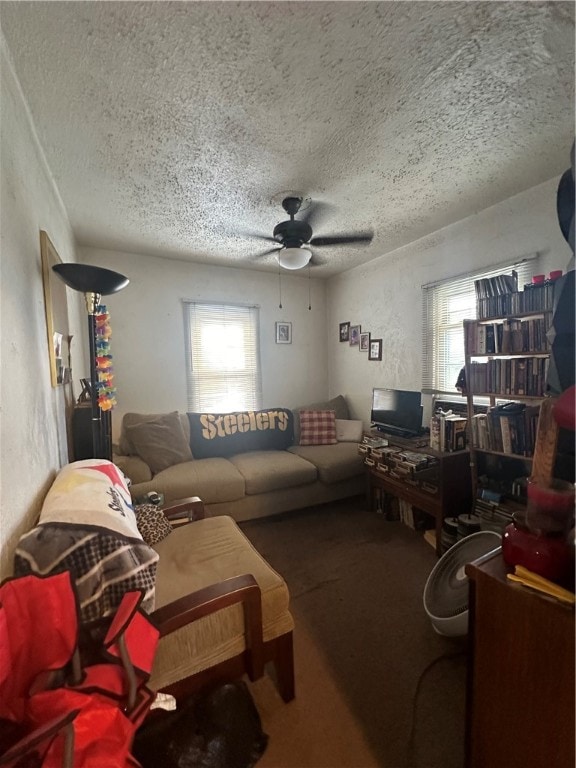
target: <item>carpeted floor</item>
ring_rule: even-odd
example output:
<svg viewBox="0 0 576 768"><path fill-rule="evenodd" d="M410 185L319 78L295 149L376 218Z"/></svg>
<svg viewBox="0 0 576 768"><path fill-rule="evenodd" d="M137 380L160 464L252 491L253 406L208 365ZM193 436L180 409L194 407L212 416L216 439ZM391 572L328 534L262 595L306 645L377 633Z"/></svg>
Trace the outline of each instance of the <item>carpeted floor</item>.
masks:
<svg viewBox="0 0 576 768"><path fill-rule="evenodd" d="M292 611L295 619L296 700L285 706L267 678L253 685L251 689L271 742L259 765L263 768L459 768L463 765L466 657L466 638L445 638L435 634L422 606L424 584L437 559L431 546L424 541L422 534L365 509L362 498L241 524L245 533L271 565L283 575L290 587Z"/></svg>

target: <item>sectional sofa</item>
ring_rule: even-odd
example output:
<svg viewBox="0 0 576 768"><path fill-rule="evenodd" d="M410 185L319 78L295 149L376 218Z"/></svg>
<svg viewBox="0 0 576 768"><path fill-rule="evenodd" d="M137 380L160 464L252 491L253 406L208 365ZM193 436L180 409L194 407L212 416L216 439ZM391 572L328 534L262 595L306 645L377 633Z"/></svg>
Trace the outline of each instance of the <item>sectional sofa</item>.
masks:
<svg viewBox="0 0 576 768"><path fill-rule="evenodd" d="M317 403L297 409L273 408L229 414L197 413L142 414L126 413L123 418L119 443L115 448L114 461L130 480L132 497L138 500L153 491L162 494L166 502L197 495L203 500L208 515L229 515L238 522L328 502L360 494L365 490L364 466L356 448L362 433L362 422L351 420L345 398L341 395L323 403ZM333 412L337 441L321 444L304 444L300 420L318 413Z"/></svg>

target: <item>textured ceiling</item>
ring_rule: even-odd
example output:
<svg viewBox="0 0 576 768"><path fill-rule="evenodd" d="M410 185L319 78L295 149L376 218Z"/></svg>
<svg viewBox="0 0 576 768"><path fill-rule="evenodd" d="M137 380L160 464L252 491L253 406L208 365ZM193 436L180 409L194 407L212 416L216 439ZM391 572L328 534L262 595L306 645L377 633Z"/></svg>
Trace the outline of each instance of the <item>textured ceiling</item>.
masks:
<svg viewBox="0 0 576 768"><path fill-rule="evenodd" d="M279 203L282 191L295 191L333 206L313 229L318 236L374 228L375 238L369 247L329 246L315 250L325 264L315 268L314 275L323 278L381 255L565 171L574 131L574 3L554 2L0 2L2 30L50 166L80 244L232 266L275 269L274 257L256 258L269 244L244 234L253 231L269 234L284 215Z"/></svg>

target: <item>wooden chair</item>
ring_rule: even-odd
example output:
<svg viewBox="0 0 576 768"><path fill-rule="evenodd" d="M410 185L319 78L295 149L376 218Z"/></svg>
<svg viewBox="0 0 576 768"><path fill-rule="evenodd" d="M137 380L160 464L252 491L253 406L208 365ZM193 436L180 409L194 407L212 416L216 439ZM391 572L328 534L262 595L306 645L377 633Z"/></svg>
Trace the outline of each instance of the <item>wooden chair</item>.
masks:
<svg viewBox="0 0 576 768"><path fill-rule="evenodd" d="M278 689L284 701L289 702L295 695L292 633L293 621L288 609L288 590L284 581L257 552L233 520L224 516L205 518L203 503L197 496L174 503L163 511L174 527L173 533L154 547L159 553L156 588L156 609L151 616L161 635L151 680L150 687L181 699L209 684L237 679L246 673L251 680L260 679L268 662L274 665Z"/></svg>

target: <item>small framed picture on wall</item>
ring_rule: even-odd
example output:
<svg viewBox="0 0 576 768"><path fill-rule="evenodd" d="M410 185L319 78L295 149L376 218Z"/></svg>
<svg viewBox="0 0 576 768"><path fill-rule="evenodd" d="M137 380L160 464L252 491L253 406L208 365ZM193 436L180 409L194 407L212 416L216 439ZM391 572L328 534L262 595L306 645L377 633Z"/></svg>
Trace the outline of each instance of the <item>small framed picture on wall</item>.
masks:
<svg viewBox="0 0 576 768"><path fill-rule="evenodd" d="M375 361L382 361L382 339L371 339L369 345L369 354L368 359Z"/></svg>
<svg viewBox="0 0 576 768"><path fill-rule="evenodd" d="M361 329L361 325L354 325L350 327L349 338L349 344L352 346L356 346L359 344Z"/></svg>
<svg viewBox="0 0 576 768"><path fill-rule="evenodd" d="M360 334L359 347L360 351L365 352L369 351L370 337L370 332L365 332Z"/></svg>
<svg viewBox="0 0 576 768"><path fill-rule="evenodd" d="M339 338L340 342L345 342L349 341L350 335L350 322L344 322L339 324Z"/></svg>
<svg viewBox="0 0 576 768"><path fill-rule="evenodd" d="M276 332L276 344L291 344L292 340L292 322L276 322L275 326Z"/></svg>

